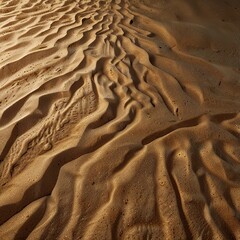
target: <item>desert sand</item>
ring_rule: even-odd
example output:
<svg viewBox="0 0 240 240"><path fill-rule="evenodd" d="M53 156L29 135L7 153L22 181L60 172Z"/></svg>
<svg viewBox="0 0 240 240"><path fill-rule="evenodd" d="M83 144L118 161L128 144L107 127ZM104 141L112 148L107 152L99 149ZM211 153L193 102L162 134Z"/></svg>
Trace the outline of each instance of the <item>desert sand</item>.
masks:
<svg viewBox="0 0 240 240"><path fill-rule="evenodd" d="M61 240L117 240L182 239L223 240L240 239L240 1L194 0L94 0L1 0L0 5L0 239Z"/></svg>

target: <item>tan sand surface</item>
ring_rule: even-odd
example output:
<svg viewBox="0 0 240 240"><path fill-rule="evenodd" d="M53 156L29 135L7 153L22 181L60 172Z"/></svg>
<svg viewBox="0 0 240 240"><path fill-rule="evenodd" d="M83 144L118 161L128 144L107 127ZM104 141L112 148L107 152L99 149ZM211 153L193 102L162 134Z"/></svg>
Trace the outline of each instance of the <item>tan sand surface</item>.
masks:
<svg viewBox="0 0 240 240"><path fill-rule="evenodd" d="M240 1L234 0L91 0L0 0L0 239L59 240L118 240L182 239L223 240L240 239Z"/></svg>

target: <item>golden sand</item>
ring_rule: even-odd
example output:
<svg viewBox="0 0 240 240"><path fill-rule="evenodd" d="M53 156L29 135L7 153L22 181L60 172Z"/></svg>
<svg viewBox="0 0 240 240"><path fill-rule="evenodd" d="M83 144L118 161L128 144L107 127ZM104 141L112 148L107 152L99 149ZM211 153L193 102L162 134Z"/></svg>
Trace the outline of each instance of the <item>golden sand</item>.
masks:
<svg viewBox="0 0 240 240"><path fill-rule="evenodd" d="M158 240L186 239L223 240L240 239L240 16L240 1L194 0L105 0L0 0L0 236L1 240L21 239L38 240L111 240Z"/></svg>

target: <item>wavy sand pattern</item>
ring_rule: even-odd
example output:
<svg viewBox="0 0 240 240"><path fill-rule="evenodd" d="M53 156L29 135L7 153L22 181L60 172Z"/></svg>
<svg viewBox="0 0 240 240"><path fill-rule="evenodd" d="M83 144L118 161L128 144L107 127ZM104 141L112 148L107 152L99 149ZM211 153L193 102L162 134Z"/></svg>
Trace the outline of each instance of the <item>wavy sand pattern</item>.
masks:
<svg viewBox="0 0 240 240"><path fill-rule="evenodd" d="M240 239L240 41L240 1L220 1L112 0L6 0L0 2L0 195L0 239L35 239L53 240L82 239L86 240L103 239L170 239Z"/></svg>

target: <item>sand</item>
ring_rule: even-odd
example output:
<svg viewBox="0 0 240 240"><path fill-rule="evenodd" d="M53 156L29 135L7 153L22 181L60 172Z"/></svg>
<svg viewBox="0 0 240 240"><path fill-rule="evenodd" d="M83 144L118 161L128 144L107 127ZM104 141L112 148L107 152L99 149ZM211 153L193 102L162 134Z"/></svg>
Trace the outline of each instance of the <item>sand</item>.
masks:
<svg viewBox="0 0 240 240"><path fill-rule="evenodd" d="M1 0L0 5L0 239L61 240L81 239L88 240L133 239L140 240L203 239L240 239L240 2L236 0L221 1L193 0L105 0Z"/></svg>

